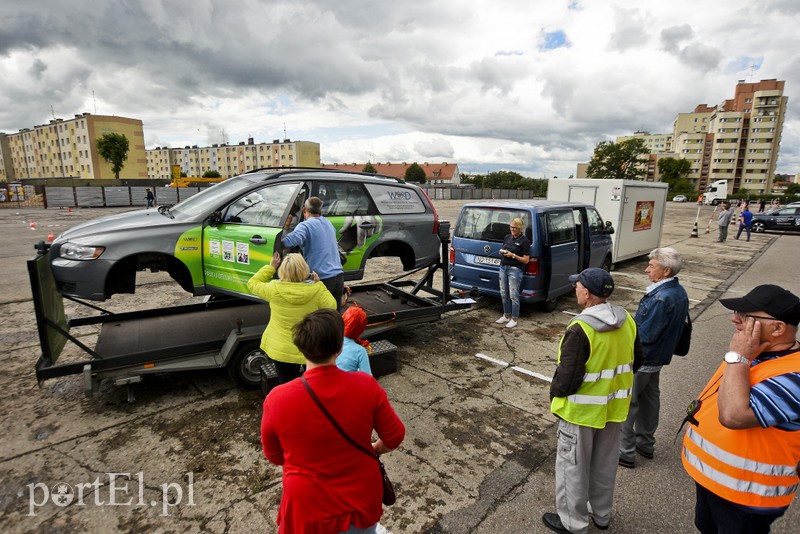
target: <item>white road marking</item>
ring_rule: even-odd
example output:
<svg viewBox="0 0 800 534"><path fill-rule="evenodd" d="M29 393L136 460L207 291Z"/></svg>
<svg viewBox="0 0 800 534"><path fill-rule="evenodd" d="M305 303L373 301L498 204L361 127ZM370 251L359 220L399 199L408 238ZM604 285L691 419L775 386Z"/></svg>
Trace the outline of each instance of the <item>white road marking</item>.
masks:
<svg viewBox="0 0 800 534"><path fill-rule="evenodd" d="M476 353L475 357L483 359L504 367L508 367L510 364L502 360L494 358L491 357L481 353Z"/></svg>
<svg viewBox="0 0 800 534"><path fill-rule="evenodd" d="M511 369L517 372L531 376L548 382L552 382L552 378L533 371L528 370L524 368L517 366L512 366ZM502 360L488 356L482 353L477 353L474 355L478 358L494 363L503 367L509 367L510 364Z"/></svg>
<svg viewBox="0 0 800 534"><path fill-rule="evenodd" d="M552 378L533 371L528 370L514 365L511 369L520 373L528 375L545 381L550 383L552 382Z"/></svg>

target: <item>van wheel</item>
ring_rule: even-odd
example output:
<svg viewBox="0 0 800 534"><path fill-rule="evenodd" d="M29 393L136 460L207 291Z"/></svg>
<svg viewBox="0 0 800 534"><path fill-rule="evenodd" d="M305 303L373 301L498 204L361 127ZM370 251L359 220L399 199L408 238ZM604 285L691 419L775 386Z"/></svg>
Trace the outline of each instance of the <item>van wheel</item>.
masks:
<svg viewBox="0 0 800 534"><path fill-rule="evenodd" d="M546 300L538 303L538 306L541 311L547 312L551 312L555 310L557 306L557 298Z"/></svg>
<svg viewBox="0 0 800 534"><path fill-rule="evenodd" d="M612 270L613 266L612 262L610 257L606 257L602 264L601 263L601 268L606 271L609 272Z"/></svg>
<svg viewBox="0 0 800 534"><path fill-rule="evenodd" d="M227 368L230 376L239 384L247 388L256 388L261 386L261 375L260 370L262 366L270 361L266 354L260 350L258 341L245 342L240 346L227 364Z"/></svg>

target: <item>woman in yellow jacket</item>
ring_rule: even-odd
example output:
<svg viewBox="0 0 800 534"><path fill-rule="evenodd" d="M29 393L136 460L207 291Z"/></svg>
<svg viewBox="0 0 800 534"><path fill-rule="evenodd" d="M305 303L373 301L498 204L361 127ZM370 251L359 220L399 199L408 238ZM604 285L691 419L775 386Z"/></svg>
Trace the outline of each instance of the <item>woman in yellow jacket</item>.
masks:
<svg viewBox="0 0 800 534"><path fill-rule="evenodd" d="M248 282L247 286L251 293L270 303L270 319L262 338L260 348L274 361L278 379L281 384L288 382L300 376L306 359L293 343L292 328L309 313L322 308L337 310L336 301L315 273L311 273L313 280L309 275L311 270L301 254L292 253L285 256L282 263L279 252L275 252L271 263L261 268ZM273 279L277 268L279 280Z"/></svg>

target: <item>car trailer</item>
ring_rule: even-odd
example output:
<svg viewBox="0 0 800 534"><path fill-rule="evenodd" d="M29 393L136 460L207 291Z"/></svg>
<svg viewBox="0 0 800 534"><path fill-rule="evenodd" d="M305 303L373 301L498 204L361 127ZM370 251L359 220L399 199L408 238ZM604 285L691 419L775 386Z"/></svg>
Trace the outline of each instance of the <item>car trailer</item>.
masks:
<svg viewBox="0 0 800 534"><path fill-rule="evenodd" d="M101 379L111 379L116 386L127 386L129 403L135 401L132 385L141 382L144 376L149 374L206 369L227 368L232 378L245 387L261 387L265 394L275 383L274 367L258 346L269 319L269 304L236 297L208 297L204 302L153 309L116 313L77 298L63 296L57 290L50 266L48 247L44 242L35 246L39 253L27 262L41 351L35 367L37 382L68 375L83 374L85 395L96 393ZM469 307L471 302L457 299L450 293L448 265L449 221L441 221L439 233L442 244L440 259L431 265L414 270L387 282L362 284L349 287L345 308L355 305L362 307L367 314L368 326L363 337L367 338L399 327L435 321L444 313ZM372 363L375 376L388 374L396 369L395 346L383 339L373 343ZM94 347L90 347L70 332L71 328L98 324L100 328ZM64 307L65 298L97 312L85 317L67 318ZM90 358L60 363L59 358L68 341L79 348ZM434 288L434 275L441 270L442 290ZM423 271L422 278L415 280L409 278Z"/></svg>

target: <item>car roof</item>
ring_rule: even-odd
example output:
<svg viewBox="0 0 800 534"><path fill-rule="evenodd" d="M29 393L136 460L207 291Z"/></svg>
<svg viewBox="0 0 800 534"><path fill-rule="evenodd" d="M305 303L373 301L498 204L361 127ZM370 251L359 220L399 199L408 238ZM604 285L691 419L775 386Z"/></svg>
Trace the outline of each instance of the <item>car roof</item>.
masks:
<svg viewBox="0 0 800 534"><path fill-rule="evenodd" d="M541 208L577 207L590 206L587 204L578 202L558 201L539 199L522 199L520 200L510 199L508 200L490 200L467 203L463 207L512 208L520 209Z"/></svg>
<svg viewBox="0 0 800 534"><path fill-rule="evenodd" d="M258 179L265 180L278 180L285 179L290 180L300 178L323 178L327 180L340 181L352 181L366 183L375 183L418 187L416 185L395 177L369 173L360 173L351 171L317 168L298 168L265 168L249 171L239 176L247 176Z"/></svg>

